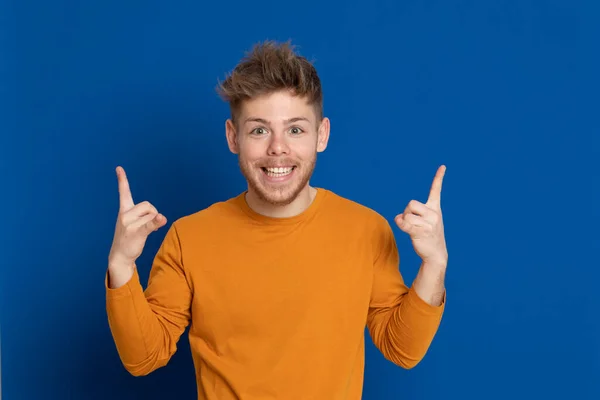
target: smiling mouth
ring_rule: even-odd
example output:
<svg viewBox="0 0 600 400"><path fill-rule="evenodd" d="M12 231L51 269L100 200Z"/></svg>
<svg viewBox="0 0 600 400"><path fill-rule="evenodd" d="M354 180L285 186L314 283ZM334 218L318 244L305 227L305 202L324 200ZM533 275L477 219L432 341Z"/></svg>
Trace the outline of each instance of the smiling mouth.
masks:
<svg viewBox="0 0 600 400"><path fill-rule="evenodd" d="M291 167L277 167L273 168L261 167L261 168L266 175L270 177L283 177L289 175L292 171L296 169L296 165Z"/></svg>

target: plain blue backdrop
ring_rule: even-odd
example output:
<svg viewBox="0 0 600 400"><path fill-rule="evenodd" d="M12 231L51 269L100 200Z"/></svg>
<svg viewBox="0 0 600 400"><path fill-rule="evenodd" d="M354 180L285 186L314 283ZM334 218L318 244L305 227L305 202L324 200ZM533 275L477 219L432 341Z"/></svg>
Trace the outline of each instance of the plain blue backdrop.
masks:
<svg viewBox="0 0 600 400"><path fill-rule="evenodd" d="M323 2L229 1L221 4L192 1L14 1L0 5L2 174L1 338L2 399L193 399L197 393L186 334L170 364L147 377L133 378L121 366L109 329L105 312L104 277L118 206L115 166L126 167L135 201L150 200L172 221L246 189L235 158L227 149L223 128L229 111L213 89L254 43L267 39L294 41L299 52L315 62L324 83L326 113L332 120L331 144L318 160L313 182L375 209L391 221L413 199L424 201L438 165L448 165L441 198L450 257L447 277L448 303L443 322L426 358L413 370L405 371L385 360L368 339L364 399L600 399L599 178L594 161L599 160L598 81L600 43L598 2L512 0L508 1L369 1ZM401 271L410 284L420 265L407 236L393 225L401 255ZM153 256L166 232L165 228L151 236L140 260L140 273L145 284Z"/></svg>

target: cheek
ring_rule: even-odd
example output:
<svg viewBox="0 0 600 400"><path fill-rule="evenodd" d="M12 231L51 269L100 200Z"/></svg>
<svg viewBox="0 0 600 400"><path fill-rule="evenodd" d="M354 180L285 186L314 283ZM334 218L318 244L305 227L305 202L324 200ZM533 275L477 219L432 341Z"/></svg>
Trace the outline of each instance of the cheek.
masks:
<svg viewBox="0 0 600 400"><path fill-rule="evenodd" d="M317 150L317 144L314 142L303 143L299 144L292 149L294 154L293 155L301 159L311 159L314 157Z"/></svg>
<svg viewBox="0 0 600 400"><path fill-rule="evenodd" d="M259 160L265 155L265 150L262 146L255 144L250 145L249 143L241 144L239 148L240 156L242 158L247 162L251 163Z"/></svg>

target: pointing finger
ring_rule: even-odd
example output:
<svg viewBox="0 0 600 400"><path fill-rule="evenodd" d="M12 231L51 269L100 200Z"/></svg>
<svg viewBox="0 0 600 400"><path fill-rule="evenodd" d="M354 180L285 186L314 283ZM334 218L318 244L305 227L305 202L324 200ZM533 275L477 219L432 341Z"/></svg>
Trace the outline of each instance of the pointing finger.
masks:
<svg viewBox="0 0 600 400"><path fill-rule="evenodd" d="M134 207L134 204L132 196L126 174L123 168L119 166L116 169L118 184L120 204L120 211L126 211Z"/></svg>
<svg viewBox="0 0 600 400"><path fill-rule="evenodd" d="M438 169L433 181L428 199L426 204L430 207L440 209L441 197L442 183L444 175L445 175L446 167L443 165L438 168Z"/></svg>

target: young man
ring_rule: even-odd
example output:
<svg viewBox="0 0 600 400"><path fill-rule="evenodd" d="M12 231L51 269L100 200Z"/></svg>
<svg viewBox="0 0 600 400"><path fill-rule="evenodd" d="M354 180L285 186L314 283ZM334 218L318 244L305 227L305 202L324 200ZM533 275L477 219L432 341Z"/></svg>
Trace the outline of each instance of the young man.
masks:
<svg viewBox="0 0 600 400"><path fill-rule="evenodd" d="M254 47L219 87L220 94L230 105L231 119L226 122L226 136L230 150L238 155L240 169L248 183L247 190L235 197L179 219L171 225L154 260L147 287L144 292L135 265L149 234L166 225L168 219L148 202L134 203L124 169L117 167L120 206L106 280L108 319L121 360L131 375L145 375L168 363L185 328L190 325L189 338L197 376L198 399L215 400L301 399L352 400L361 399L364 367L364 334L366 326L375 345L388 360L404 368L412 368L424 357L438 328L445 304L444 276L448 257L444 237L440 201L444 165L436 173L427 204L411 201L394 222L409 235L423 263L411 288L407 288L399 271L399 257L392 229L384 218L372 210L329 191L309 185L318 152L326 150L330 129L329 119L323 117L321 83L313 66L287 43L266 42Z"/></svg>

